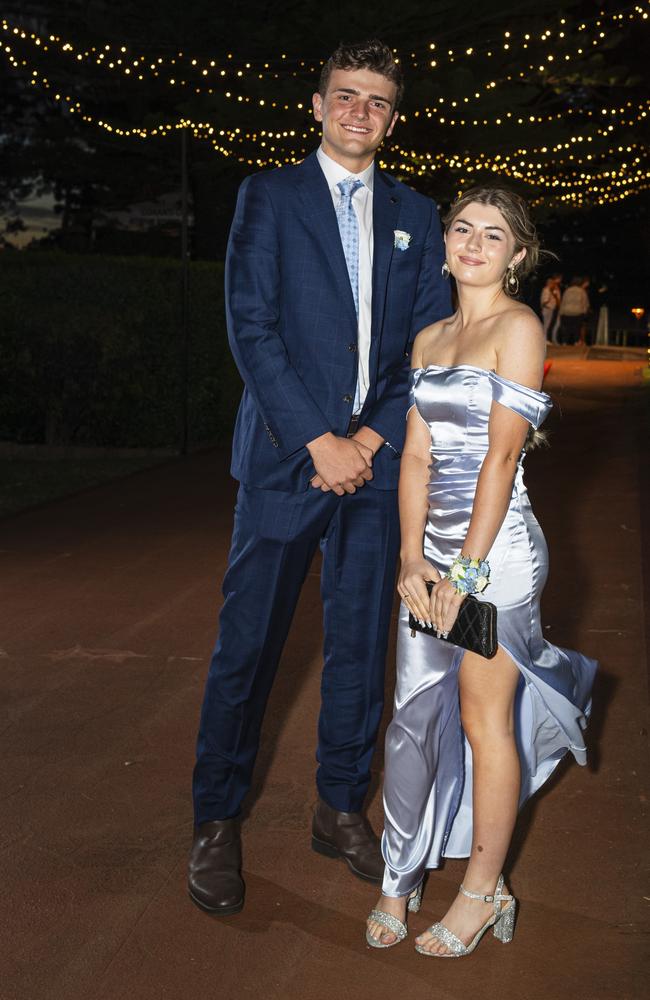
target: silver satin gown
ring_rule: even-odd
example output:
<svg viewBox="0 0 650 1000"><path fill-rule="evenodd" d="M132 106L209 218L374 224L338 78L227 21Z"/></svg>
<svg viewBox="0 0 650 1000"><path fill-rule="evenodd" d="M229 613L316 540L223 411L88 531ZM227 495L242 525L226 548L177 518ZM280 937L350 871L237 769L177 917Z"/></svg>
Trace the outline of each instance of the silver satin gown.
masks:
<svg viewBox="0 0 650 1000"><path fill-rule="evenodd" d="M397 646L397 674L394 715L387 732L384 795L385 827L381 846L386 864L382 893L391 896L407 895L420 883L425 869L439 867L441 857L460 858L470 855L472 836L472 753L460 723L458 672L464 650L420 633L411 638L406 607L401 605ZM521 805L541 787L568 749L582 765L586 758L583 732L590 709L590 693L597 664L581 654L553 646L543 638L539 602L547 576L548 554L544 537L531 508L523 481L522 454L516 473L509 508L488 557L492 579L482 597L498 606L498 644L508 652L521 674L515 701L516 740L521 764ZM488 421L493 400L518 413L537 429L552 408L549 396L472 365L432 366L411 372L411 400L431 433L429 508L424 541L424 556L442 573L446 572L465 541L478 477L488 446Z"/></svg>

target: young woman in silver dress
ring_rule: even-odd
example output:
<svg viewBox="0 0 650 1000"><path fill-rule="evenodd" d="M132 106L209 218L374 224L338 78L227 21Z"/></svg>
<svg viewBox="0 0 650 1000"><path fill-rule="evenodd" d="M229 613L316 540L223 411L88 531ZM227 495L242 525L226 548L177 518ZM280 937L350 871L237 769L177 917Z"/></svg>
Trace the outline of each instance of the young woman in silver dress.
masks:
<svg viewBox="0 0 650 1000"><path fill-rule="evenodd" d="M534 268L540 247L525 202L509 190L473 188L457 200L446 219L446 269L456 278L459 309L450 317L420 331L413 348L412 399L399 485L402 544L398 588L402 601L398 637L395 712L386 736L385 827L382 846L386 867L381 896L367 923L367 942L374 947L391 947L406 937L406 911L419 909L424 870L440 867L442 857L469 859L462 886L443 918L416 939L416 949L426 956L457 957L470 953L488 928L504 943L512 939L517 904L501 875L519 807L543 784L567 750L585 763L584 733L596 663L578 653L553 646L543 638L539 602L547 574L548 554L544 537L532 511L522 476L524 445L549 412L552 402L541 389L545 348L544 330L534 312L515 298L520 279ZM498 652L490 661L444 641L468 592L497 605ZM408 613L435 626L442 638L409 630ZM429 599L425 581L435 582Z"/></svg>

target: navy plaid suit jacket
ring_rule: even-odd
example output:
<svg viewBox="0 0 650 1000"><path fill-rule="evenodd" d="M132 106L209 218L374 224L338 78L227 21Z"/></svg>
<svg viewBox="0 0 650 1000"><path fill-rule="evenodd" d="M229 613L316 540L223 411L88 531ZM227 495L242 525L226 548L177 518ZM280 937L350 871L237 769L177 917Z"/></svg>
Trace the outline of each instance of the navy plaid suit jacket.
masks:
<svg viewBox="0 0 650 1000"><path fill-rule="evenodd" d="M344 436L351 417L357 374L357 318L331 194L314 153L299 164L250 176L242 183L229 239L226 263L226 310L230 346L245 386L235 426L231 471L234 477L247 486L291 492L305 491L315 470L305 444L327 431ZM395 448L382 447L374 459L372 487L396 489L408 401L407 385L412 341L421 328L451 313L449 286L441 277L444 248L435 203L376 169L373 196L373 265L370 385L360 422L369 425ZM395 247L395 229L411 234L406 250Z"/></svg>

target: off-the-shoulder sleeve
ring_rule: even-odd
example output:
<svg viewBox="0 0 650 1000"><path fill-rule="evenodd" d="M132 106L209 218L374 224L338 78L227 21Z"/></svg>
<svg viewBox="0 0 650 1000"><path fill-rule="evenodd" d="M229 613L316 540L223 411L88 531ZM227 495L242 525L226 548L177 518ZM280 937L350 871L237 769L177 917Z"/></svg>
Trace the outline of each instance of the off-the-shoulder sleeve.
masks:
<svg viewBox="0 0 650 1000"><path fill-rule="evenodd" d="M493 399L522 416L536 429L543 423L552 408L552 402L548 394L535 390L512 381L490 371L489 375L491 382Z"/></svg>
<svg viewBox="0 0 650 1000"><path fill-rule="evenodd" d="M409 392L408 399L408 412L415 404L415 387L423 370L417 368L415 369L411 369L409 373L408 392Z"/></svg>

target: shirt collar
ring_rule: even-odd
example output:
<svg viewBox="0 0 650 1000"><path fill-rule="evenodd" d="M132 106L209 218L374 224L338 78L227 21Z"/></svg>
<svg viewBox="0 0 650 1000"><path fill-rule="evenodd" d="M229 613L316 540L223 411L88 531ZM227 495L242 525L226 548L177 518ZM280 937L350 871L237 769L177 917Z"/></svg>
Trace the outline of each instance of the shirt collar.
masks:
<svg viewBox="0 0 650 1000"><path fill-rule="evenodd" d="M374 181L374 161L360 173L353 173L331 158L320 147L317 151L317 158L331 192L340 193L336 185L342 180L349 177L359 178L372 194Z"/></svg>

